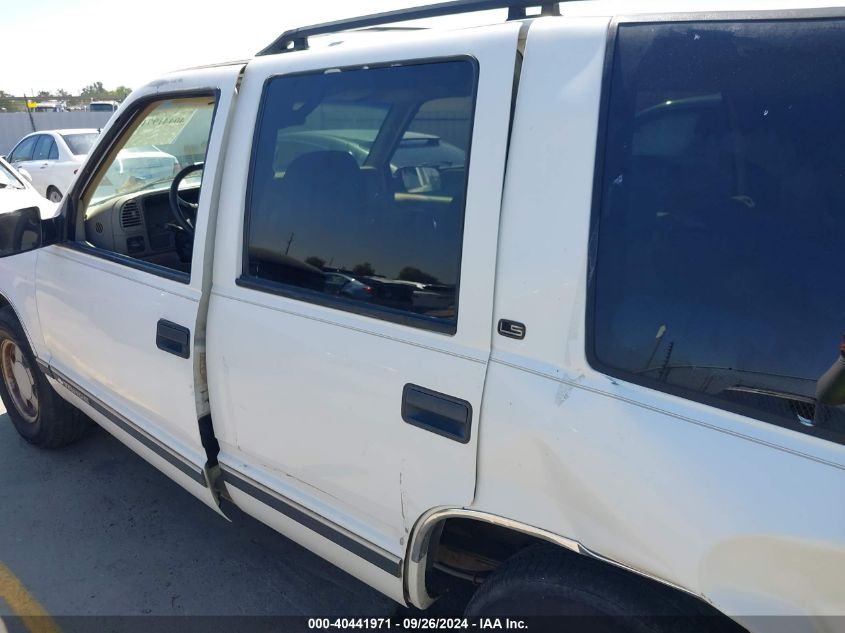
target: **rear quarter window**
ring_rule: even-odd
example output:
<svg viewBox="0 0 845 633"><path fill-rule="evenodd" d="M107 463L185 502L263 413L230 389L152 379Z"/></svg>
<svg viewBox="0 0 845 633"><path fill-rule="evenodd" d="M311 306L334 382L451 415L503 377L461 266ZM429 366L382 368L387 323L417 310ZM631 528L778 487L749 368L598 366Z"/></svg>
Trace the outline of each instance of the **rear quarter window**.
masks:
<svg viewBox="0 0 845 633"><path fill-rule="evenodd" d="M604 132L603 168L597 179L596 238L592 246L596 264L591 278L588 353L592 364L602 371L639 384L837 442L845 441L845 412L839 407L815 401L817 381L837 359L845 325L845 294L840 289L845 226L845 66L818 61L845 57L845 21L838 19L729 22L675 22L619 25L615 38Z"/></svg>

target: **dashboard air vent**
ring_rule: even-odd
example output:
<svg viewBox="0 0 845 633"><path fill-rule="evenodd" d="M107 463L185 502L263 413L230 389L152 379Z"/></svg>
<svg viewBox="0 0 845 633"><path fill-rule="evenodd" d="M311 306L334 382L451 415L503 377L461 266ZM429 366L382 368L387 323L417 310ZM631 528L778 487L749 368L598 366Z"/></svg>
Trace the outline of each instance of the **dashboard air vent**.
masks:
<svg viewBox="0 0 845 633"><path fill-rule="evenodd" d="M121 211L121 225L124 229L141 225L141 218L139 205L136 201L132 200L124 204Z"/></svg>

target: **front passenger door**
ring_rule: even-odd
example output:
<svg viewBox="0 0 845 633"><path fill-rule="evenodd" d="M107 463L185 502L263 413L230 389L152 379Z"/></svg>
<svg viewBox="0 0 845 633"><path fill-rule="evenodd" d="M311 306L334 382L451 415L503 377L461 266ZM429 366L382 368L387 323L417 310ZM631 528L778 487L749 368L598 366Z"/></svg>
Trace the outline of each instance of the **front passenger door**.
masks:
<svg viewBox="0 0 845 633"><path fill-rule="evenodd" d="M37 264L37 303L45 344L51 356L46 361L63 394L98 420L110 432L213 508L217 499L208 487L204 471L206 460L197 420L208 412L207 393L203 386L204 314L199 307L209 279L205 274L208 236L213 234L216 190L221 150L240 66L235 65L169 76L168 81L137 90L122 116L103 132L66 201L69 235L66 242L42 249ZM190 227L181 226L168 199L176 177L183 180L177 194L189 204L179 206ZM186 168L199 163L206 167L184 175Z"/></svg>

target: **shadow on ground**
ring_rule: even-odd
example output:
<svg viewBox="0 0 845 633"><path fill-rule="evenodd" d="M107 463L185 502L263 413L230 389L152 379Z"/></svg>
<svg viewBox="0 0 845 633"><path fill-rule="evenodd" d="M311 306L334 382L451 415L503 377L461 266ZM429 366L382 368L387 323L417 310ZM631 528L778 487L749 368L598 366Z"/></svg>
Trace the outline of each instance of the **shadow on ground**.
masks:
<svg viewBox="0 0 845 633"><path fill-rule="evenodd" d="M42 451L19 438L7 414L0 415L0 561L7 565L51 615L329 615L385 616L395 614L398 607L392 601L229 505L225 510L234 521L228 523L97 426L78 444L56 451Z"/></svg>

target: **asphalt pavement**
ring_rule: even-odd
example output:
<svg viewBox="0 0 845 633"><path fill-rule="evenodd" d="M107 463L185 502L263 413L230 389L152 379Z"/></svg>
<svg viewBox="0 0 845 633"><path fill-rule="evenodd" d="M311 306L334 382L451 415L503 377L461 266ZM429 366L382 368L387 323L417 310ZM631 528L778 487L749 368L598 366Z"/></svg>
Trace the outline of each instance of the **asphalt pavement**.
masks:
<svg viewBox="0 0 845 633"><path fill-rule="evenodd" d="M228 523L97 426L79 443L53 452L37 449L19 437L0 404L0 631L33 630L33 626L49 624L46 617L28 622L8 616L36 615L56 617L61 631L62 616L88 616L86 630L100 630L91 616L206 616L245 615L388 616L396 613L397 604L229 505L225 510L234 521Z"/></svg>

